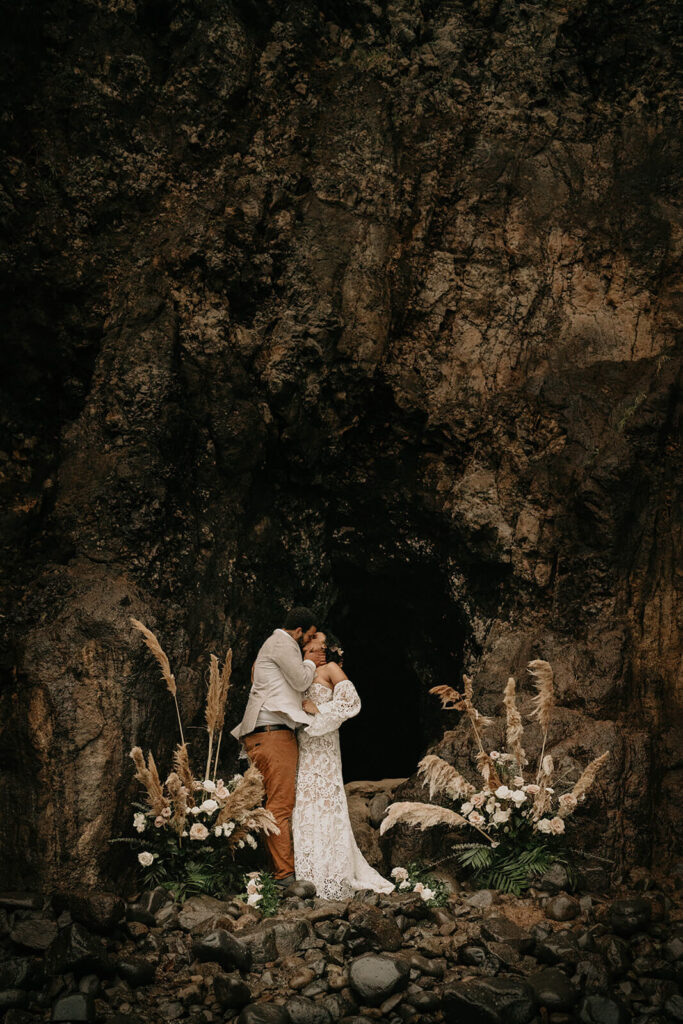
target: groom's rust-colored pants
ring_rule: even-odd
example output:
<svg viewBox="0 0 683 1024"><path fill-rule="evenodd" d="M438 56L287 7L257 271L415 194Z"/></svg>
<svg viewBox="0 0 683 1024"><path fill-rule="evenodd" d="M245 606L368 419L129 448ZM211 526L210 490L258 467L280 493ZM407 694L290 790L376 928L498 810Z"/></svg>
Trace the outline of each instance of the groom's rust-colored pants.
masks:
<svg viewBox="0 0 683 1024"><path fill-rule="evenodd" d="M280 879L294 873L294 857L291 830L291 819L295 801L296 771L298 759L298 743L293 730L285 729L269 732L252 733L242 738L250 762L261 772L266 792L266 808L273 813L281 834L266 836L266 842L273 861L275 878Z"/></svg>

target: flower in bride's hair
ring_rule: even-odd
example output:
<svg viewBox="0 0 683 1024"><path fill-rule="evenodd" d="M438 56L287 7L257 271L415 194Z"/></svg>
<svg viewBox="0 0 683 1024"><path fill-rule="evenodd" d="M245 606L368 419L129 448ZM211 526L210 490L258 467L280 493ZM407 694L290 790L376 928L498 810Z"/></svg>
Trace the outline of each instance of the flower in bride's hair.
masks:
<svg viewBox="0 0 683 1024"><path fill-rule="evenodd" d="M138 854L138 860L140 864L144 867L150 867L154 860L154 857L152 853L148 851L144 851Z"/></svg>
<svg viewBox="0 0 683 1024"><path fill-rule="evenodd" d="M207 828L201 822L195 822L190 829L190 839L202 841L208 837L209 833Z"/></svg>

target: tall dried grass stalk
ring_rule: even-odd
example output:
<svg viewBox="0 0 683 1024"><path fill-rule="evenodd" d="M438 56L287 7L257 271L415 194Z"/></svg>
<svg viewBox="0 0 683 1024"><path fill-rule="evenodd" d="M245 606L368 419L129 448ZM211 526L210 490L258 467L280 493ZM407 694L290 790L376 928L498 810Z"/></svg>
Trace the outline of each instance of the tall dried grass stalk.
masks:
<svg viewBox="0 0 683 1024"><path fill-rule="evenodd" d="M129 754L134 761L136 768L135 778L144 786L147 794L147 802L156 816L170 803L164 795L155 762L151 751L148 757L148 762L146 766L141 748L135 746Z"/></svg>
<svg viewBox="0 0 683 1024"><path fill-rule="evenodd" d="M191 770L187 745L183 743L182 745L178 745L173 755L173 764L175 770L187 792L190 801L194 804L194 789L193 791L194 779L193 774Z"/></svg>
<svg viewBox="0 0 683 1024"><path fill-rule="evenodd" d="M524 767L527 763L526 753L522 745L523 733L523 725L521 715L516 705L516 685L514 677L509 677L504 692L504 703L506 710L506 750L513 755L520 768Z"/></svg>
<svg viewBox="0 0 683 1024"><path fill-rule="evenodd" d="M473 684L470 677L463 675L464 689L464 695L460 694L452 688L444 685L432 688L428 691L440 699L443 710L457 710L467 712L480 752L484 752L480 731L492 726L492 720L480 714L473 705Z"/></svg>
<svg viewBox="0 0 683 1024"><path fill-rule="evenodd" d="M241 781L226 800L216 820L217 825L231 819L238 819L261 804L265 791L261 774L255 766L251 766L245 773Z"/></svg>
<svg viewBox="0 0 683 1024"><path fill-rule="evenodd" d="M182 835L185 825L187 817L187 801L184 789L181 780L176 772L172 772L168 777L166 781L166 787L170 795L172 801L173 807L172 825L178 835Z"/></svg>
<svg viewBox="0 0 683 1024"><path fill-rule="evenodd" d="M483 830L469 822L461 814L439 806L417 802L398 802L390 805L380 827L380 835L400 823L417 826L422 830L440 825L446 825L452 827L467 825L475 828L491 842L490 838Z"/></svg>
<svg viewBox="0 0 683 1024"><path fill-rule="evenodd" d="M537 659L528 663L527 670L533 676L537 690L537 694L532 701L532 710L529 717L537 719L543 731L543 737L541 754L539 758L539 768L537 774L537 784L541 774L541 764L544 755L548 733L555 701L554 692L554 676L553 671L549 663L543 660Z"/></svg>
<svg viewBox="0 0 683 1024"><path fill-rule="evenodd" d="M170 668L169 660L154 633L150 630L140 621L131 616L130 622L141 634L144 642L157 661L160 667L169 692L174 700L180 733L181 743L185 743L177 696L177 688L175 678Z"/></svg>
<svg viewBox="0 0 683 1024"><path fill-rule="evenodd" d="M463 696L449 686L443 685L430 688L429 693L435 695L440 699L443 710L465 710L465 705Z"/></svg>
<svg viewBox="0 0 683 1024"><path fill-rule="evenodd" d="M550 755L546 755L541 759L539 759L539 766L537 776L537 784L540 788L538 793L535 797L532 812L533 818L537 820L544 815L551 805L551 795L548 789L553 780L554 770L554 764L553 759Z"/></svg>
<svg viewBox="0 0 683 1024"><path fill-rule="evenodd" d="M502 783L494 764L488 753L482 749L476 756L477 767L489 791L494 792Z"/></svg>
<svg viewBox="0 0 683 1024"><path fill-rule="evenodd" d="M418 763L418 774L423 775L423 785L428 785L430 799L439 794L444 793L453 800L464 798L476 792L475 787L468 782L464 778L456 769L443 759L435 755L427 755Z"/></svg>
<svg viewBox="0 0 683 1024"><path fill-rule="evenodd" d="M218 733L218 740L213 771L213 779L216 780L218 769L218 761L222 739L227 699L230 685L232 666L232 649L228 649L220 676L220 689L219 708L216 726Z"/></svg>
<svg viewBox="0 0 683 1024"><path fill-rule="evenodd" d="M605 752L600 756L589 763L579 778L572 791L572 796L578 801L583 800L594 782L598 772L609 756L609 752Z"/></svg>
<svg viewBox="0 0 683 1024"><path fill-rule="evenodd" d="M204 778L208 780L210 771L214 735L219 715L221 688L221 683L217 658L211 653L210 658L210 677L205 709L205 718L209 737L207 761Z"/></svg>

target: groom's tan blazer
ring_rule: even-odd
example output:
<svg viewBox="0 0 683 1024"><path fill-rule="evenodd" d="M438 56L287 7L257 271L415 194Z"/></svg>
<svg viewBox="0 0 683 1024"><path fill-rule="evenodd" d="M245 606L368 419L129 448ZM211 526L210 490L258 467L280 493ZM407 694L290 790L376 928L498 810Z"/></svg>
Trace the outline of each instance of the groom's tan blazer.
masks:
<svg viewBox="0 0 683 1024"><path fill-rule="evenodd" d="M297 724L310 724L314 719L302 710L302 693L310 686L316 671L316 666L312 661L303 660L300 646L292 636L282 629L276 629L260 648L254 666L253 681L243 719L231 733L238 741L255 729L258 714L262 708L285 715L291 722L291 727L295 728Z"/></svg>

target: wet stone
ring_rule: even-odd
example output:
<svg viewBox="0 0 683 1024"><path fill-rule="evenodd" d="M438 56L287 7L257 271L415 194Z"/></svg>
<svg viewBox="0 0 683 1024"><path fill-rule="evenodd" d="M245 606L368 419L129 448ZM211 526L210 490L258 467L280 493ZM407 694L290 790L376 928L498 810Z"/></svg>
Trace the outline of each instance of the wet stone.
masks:
<svg viewBox="0 0 683 1024"><path fill-rule="evenodd" d="M186 931L192 932L202 925L216 918L227 914L227 902L207 896L193 897L185 901L178 913L178 921L181 928ZM144 904L140 904L145 909Z"/></svg>
<svg viewBox="0 0 683 1024"><path fill-rule="evenodd" d="M621 977L627 973L631 965L632 960L628 945L623 939L610 934L596 938L596 947L603 957L606 963L609 974L612 979Z"/></svg>
<svg viewBox="0 0 683 1024"><path fill-rule="evenodd" d="M237 1019L237 1024L290 1024L291 1020L287 1011L284 1007L266 1003L253 1003L244 1008Z"/></svg>
<svg viewBox="0 0 683 1024"><path fill-rule="evenodd" d="M135 922L143 924L151 928L156 926L156 917L140 903L132 903L127 906L125 914L125 918L127 922Z"/></svg>
<svg viewBox="0 0 683 1024"><path fill-rule="evenodd" d="M533 946L533 939L517 925L503 916L486 919L481 926L482 934L488 939L510 945L521 952L525 952Z"/></svg>
<svg viewBox="0 0 683 1024"><path fill-rule="evenodd" d="M466 904L477 909L485 909L493 905L497 897L497 891L484 889L479 890L465 900Z"/></svg>
<svg viewBox="0 0 683 1024"><path fill-rule="evenodd" d="M373 940L373 945L385 951L398 951L402 944L402 935L392 914L370 905L349 911L350 937L360 936Z"/></svg>
<svg viewBox="0 0 683 1024"><path fill-rule="evenodd" d="M459 961L463 964L477 968L479 973L491 976L497 975L502 966L500 960L496 957L489 954L487 950L478 946L465 946L459 952Z"/></svg>
<svg viewBox="0 0 683 1024"><path fill-rule="evenodd" d="M544 1006L549 1012L562 1011L569 1011L579 997L579 992L564 973L556 968L549 968L545 970L527 977L526 980L534 990L539 1005Z"/></svg>
<svg viewBox="0 0 683 1024"><path fill-rule="evenodd" d="M309 968L307 968L292 976L289 981L289 986L291 989L298 990L304 988L312 982L316 976L314 971Z"/></svg>
<svg viewBox="0 0 683 1024"><path fill-rule="evenodd" d="M535 956L540 962L552 965L560 963L565 963L569 964L576 963L580 956L575 936L569 932L559 932L547 936L545 939L536 942L535 949Z"/></svg>
<svg viewBox="0 0 683 1024"><path fill-rule="evenodd" d="M193 957L204 962L216 962L227 971L236 968L248 971L251 964L251 953L245 944L223 929L217 929L212 932L195 939L192 948Z"/></svg>
<svg viewBox="0 0 683 1024"><path fill-rule="evenodd" d="M414 1007L417 1012L430 1012L439 1009L442 1003L442 998L437 992L431 991L424 991L410 998L410 1005Z"/></svg>
<svg viewBox="0 0 683 1024"><path fill-rule="evenodd" d="M54 1004L52 1011L52 1022L91 1022L95 1020L95 1009L93 996L83 993L73 993L73 994L60 997Z"/></svg>
<svg viewBox="0 0 683 1024"><path fill-rule="evenodd" d="M117 971L120 977L133 987L143 986L151 984L155 978L155 964L143 959L128 958L120 960L117 964Z"/></svg>
<svg viewBox="0 0 683 1024"><path fill-rule="evenodd" d="M222 1009L240 1009L250 1002L251 996L251 989L236 975L230 975L218 974L214 979L214 994Z"/></svg>
<svg viewBox="0 0 683 1024"><path fill-rule="evenodd" d="M286 1002L285 1007L289 1017L291 1024L332 1024L332 1018L329 1012L323 1005L303 996L295 996Z"/></svg>
<svg viewBox="0 0 683 1024"><path fill-rule="evenodd" d="M0 989L11 988L19 988L28 987L32 967L30 959L26 957L15 957L0 963Z"/></svg>
<svg viewBox="0 0 683 1024"><path fill-rule="evenodd" d="M446 1020L459 1024L528 1024L534 1018L536 1011L535 995L533 989L522 979L504 977L474 979L451 983L444 988L443 998Z"/></svg>
<svg viewBox="0 0 683 1024"><path fill-rule="evenodd" d="M546 916L551 920L559 922L564 922L572 920L579 916L581 909L579 902L573 898L565 894L561 894L549 900L545 908Z"/></svg>
<svg viewBox="0 0 683 1024"><path fill-rule="evenodd" d="M611 904L608 915L610 926L614 932L620 936L628 937L638 932L647 930L651 922L652 914L652 906L649 900L639 898L618 900Z"/></svg>
<svg viewBox="0 0 683 1024"><path fill-rule="evenodd" d="M566 868L561 864L556 862L546 871L535 879L534 883L534 887L539 890L544 890L548 892L555 893L565 890L569 887L569 877Z"/></svg>
<svg viewBox="0 0 683 1024"><path fill-rule="evenodd" d="M349 970L349 978L351 987L363 1004L375 1006L380 1004L396 991L401 990L407 986L409 979L409 967L400 961L396 961L387 957L370 953L353 961Z"/></svg>
<svg viewBox="0 0 683 1024"><path fill-rule="evenodd" d="M381 824L391 800L386 793L377 793L371 799L368 806L368 816L371 826L376 829L380 827Z"/></svg>
<svg viewBox="0 0 683 1024"><path fill-rule="evenodd" d="M55 921L47 918L33 918L18 922L10 932L10 938L17 945L35 952L43 952L50 946L57 936L58 932L58 927Z"/></svg>
<svg viewBox="0 0 683 1024"><path fill-rule="evenodd" d="M315 898L316 894L315 885L311 882L303 880L298 880L288 885L285 892L286 898L296 898L304 900Z"/></svg>
<svg viewBox="0 0 683 1024"><path fill-rule="evenodd" d="M72 972L78 975L93 973L101 977L110 977L113 973L113 968L106 949L101 940L94 936L80 924L74 923L60 933L48 951L46 958L48 969L53 974L64 974Z"/></svg>
<svg viewBox="0 0 683 1024"><path fill-rule="evenodd" d="M605 960L598 953L586 953L574 966L573 982L586 994L604 992L609 986L609 975Z"/></svg>
<svg viewBox="0 0 683 1024"><path fill-rule="evenodd" d="M184 1009L182 1004L178 1001L170 1001L159 1004L159 1011L164 1021L168 1021L177 1020L184 1015Z"/></svg>
<svg viewBox="0 0 683 1024"><path fill-rule="evenodd" d="M2 892L0 895L0 907L10 911L21 910L40 910L43 905L43 897L33 893L15 892Z"/></svg>
<svg viewBox="0 0 683 1024"><path fill-rule="evenodd" d="M671 1021L679 1022L683 1022L683 997L678 994L674 994L668 998L664 1004L664 1009Z"/></svg>
<svg viewBox="0 0 683 1024"><path fill-rule="evenodd" d="M71 894L68 901L69 909L73 920L78 922L93 931L103 934L108 934L124 919L126 910L124 901L114 893L92 891Z"/></svg>
<svg viewBox="0 0 683 1024"><path fill-rule="evenodd" d="M579 1006L576 1020L581 1024L628 1024L630 1016L621 1004L605 996L599 995L591 995L584 999Z"/></svg>

